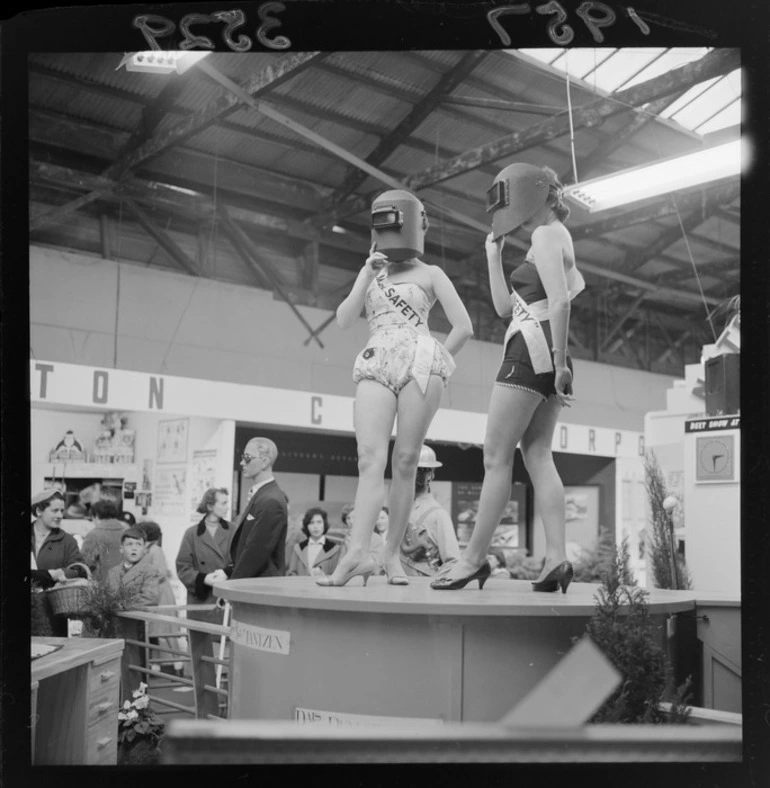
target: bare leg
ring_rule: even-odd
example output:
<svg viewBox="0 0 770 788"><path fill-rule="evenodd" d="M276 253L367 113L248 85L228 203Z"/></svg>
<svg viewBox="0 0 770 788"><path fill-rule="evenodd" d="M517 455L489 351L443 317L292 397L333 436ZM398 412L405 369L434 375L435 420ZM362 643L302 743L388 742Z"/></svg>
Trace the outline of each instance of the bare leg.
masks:
<svg viewBox="0 0 770 788"><path fill-rule="evenodd" d="M389 526L382 555L383 563L391 567L389 577L404 576L398 556L399 550L407 525L414 498L416 469L421 448L431 422L440 405L444 385L440 377L431 374L424 396L415 380L411 380L400 393L398 399L398 413L397 434L392 457L392 479L389 498Z"/></svg>
<svg viewBox="0 0 770 788"><path fill-rule="evenodd" d="M384 479L389 442L395 420L397 399L389 389L375 381L365 379L358 382L354 411L354 423L357 441L359 475L354 507L355 514L350 534L350 540L348 548L332 576L336 580L344 576L348 571L368 558L372 532L385 496Z"/></svg>
<svg viewBox="0 0 770 788"><path fill-rule="evenodd" d="M453 579L469 576L484 563L495 531L511 495L512 473L516 447L526 430L534 413L542 400L538 395L519 389L498 385L494 385L491 397L484 446L484 461L485 473L480 497L478 514L471 537L459 561L443 576Z"/></svg>
<svg viewBox="0 0 770 788"><path fill-rule="evenodd" d="M521 447L523 458L534 488L535 504L541 516L545 530L546 546L545 564L538 580L542 580L548 573L560 563L567 560L565 530L565 502L563 485L553 461L551 446L556 424L561 412L561 406L555 397L550 397L548 401L541 403L537 409L521 441Z"/></svg>

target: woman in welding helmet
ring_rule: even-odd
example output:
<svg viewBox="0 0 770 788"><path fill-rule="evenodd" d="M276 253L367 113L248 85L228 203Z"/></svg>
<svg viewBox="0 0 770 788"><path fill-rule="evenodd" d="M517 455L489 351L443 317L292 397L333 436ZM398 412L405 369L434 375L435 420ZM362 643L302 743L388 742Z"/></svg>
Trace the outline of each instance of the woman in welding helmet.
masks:
<svg viewBox="0 0 770 788"><path fill-rule="evenodd" d="M562 187L553 169L517 162L500 171L487 195L487 210L492 213L492 230L485 242L491 292L498 316L512 318L505 336L502 363L491 395L484 447L485 473L474 530L460 561L431 583L433 589L456 590L476 579L481 589L492 571L486 559L492 538L509 500L515 450L518 444L534 488L535 504L542 517L546 539L545 564L532 590L566 592L574 573L566 555L564 489L551 455L552 440L561 408L572 402L572 364L567 351L571 300L586 287L582 276L576 267L572 239L563 222L570 212L563 202ZM502 253L505 237L520 227L531 234L531 246L524 261L510 275L510 291L503 272Z"/></svg>
<svg viewBox="0 0 770 788"><path fill-rule="evenodd" d="M369 576L382 568L390 585L409 584L398 557L413 499L417 465L426 433L439 405L448 378L454 369L453 357L473 334L472 322L451 281L441 268L421 261L428 222L423 204L412 194L398 189L382 193L372 204L372 243L369 254L351 290L336 312L341 329L353 325L364 307L369 329L368 343L355 360L353 377L356 387L354 422L357 442L359 478L354 506L356 514L347 551L332 575L315 579L319 585L341 586L360 574L365 584ZM370 557L370 539L386 495L384 478L390 439L397 416L397 432L391 458L392 476L388 503L390 522L379 568ZM428 326L428 313L438 300L452 327L443 345L431 336Z"/></svg>

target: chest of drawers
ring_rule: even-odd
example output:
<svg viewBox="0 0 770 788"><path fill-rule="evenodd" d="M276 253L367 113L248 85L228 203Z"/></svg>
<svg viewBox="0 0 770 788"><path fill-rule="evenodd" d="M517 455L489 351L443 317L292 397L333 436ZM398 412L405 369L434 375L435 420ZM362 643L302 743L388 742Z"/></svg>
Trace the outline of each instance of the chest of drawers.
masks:
<svg viewBox="0 0 770 788"><path fill-rule="evenodd" d="M32 761L35 765L73 764L82 765L111 765L117 762L118 713L120 702L121 657L125 641L117 639L64 638L32 638L33 642L62 646L56 652L32 661L31 673L32 689Z"/></svg>

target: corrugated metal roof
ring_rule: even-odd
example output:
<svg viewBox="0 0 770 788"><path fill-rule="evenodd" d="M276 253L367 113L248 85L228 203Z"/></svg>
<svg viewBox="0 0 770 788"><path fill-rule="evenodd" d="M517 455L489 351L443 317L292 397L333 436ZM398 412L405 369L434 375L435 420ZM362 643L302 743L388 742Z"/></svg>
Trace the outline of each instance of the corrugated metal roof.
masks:
<svg viewBox="0 0 770 788"><path fill-rule="evenodd" d="M531 57L609 94L626 89L685 64L700 59L708 52L708 48L640 48L602 49L521 49L521 53ZM660 114L687 129L703 134L732 126L740 122L741 112L741 83L740 68L728 75L694 87Z"/></svg>

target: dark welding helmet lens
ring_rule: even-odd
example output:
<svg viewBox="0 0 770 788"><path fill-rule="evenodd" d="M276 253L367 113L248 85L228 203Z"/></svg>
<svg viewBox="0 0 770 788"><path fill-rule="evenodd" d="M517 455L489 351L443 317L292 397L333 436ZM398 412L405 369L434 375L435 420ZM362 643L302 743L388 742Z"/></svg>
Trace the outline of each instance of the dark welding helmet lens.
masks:
<svg viewBox="0 0 770 788"><path fill-rule="evenodd" d="M508 181L504 178L496 181L486 193L486 212L492 212L500 209L508 205L510 201L509 196Z"/></svg>
<svg viewBox="0 0 770 788"><path fill-rule="evenodd" d="M403 211L401 211L394 206L389 208L379 209L372 212L372 227L377 229L394 228L402 228L404 221Z"/></svg>

